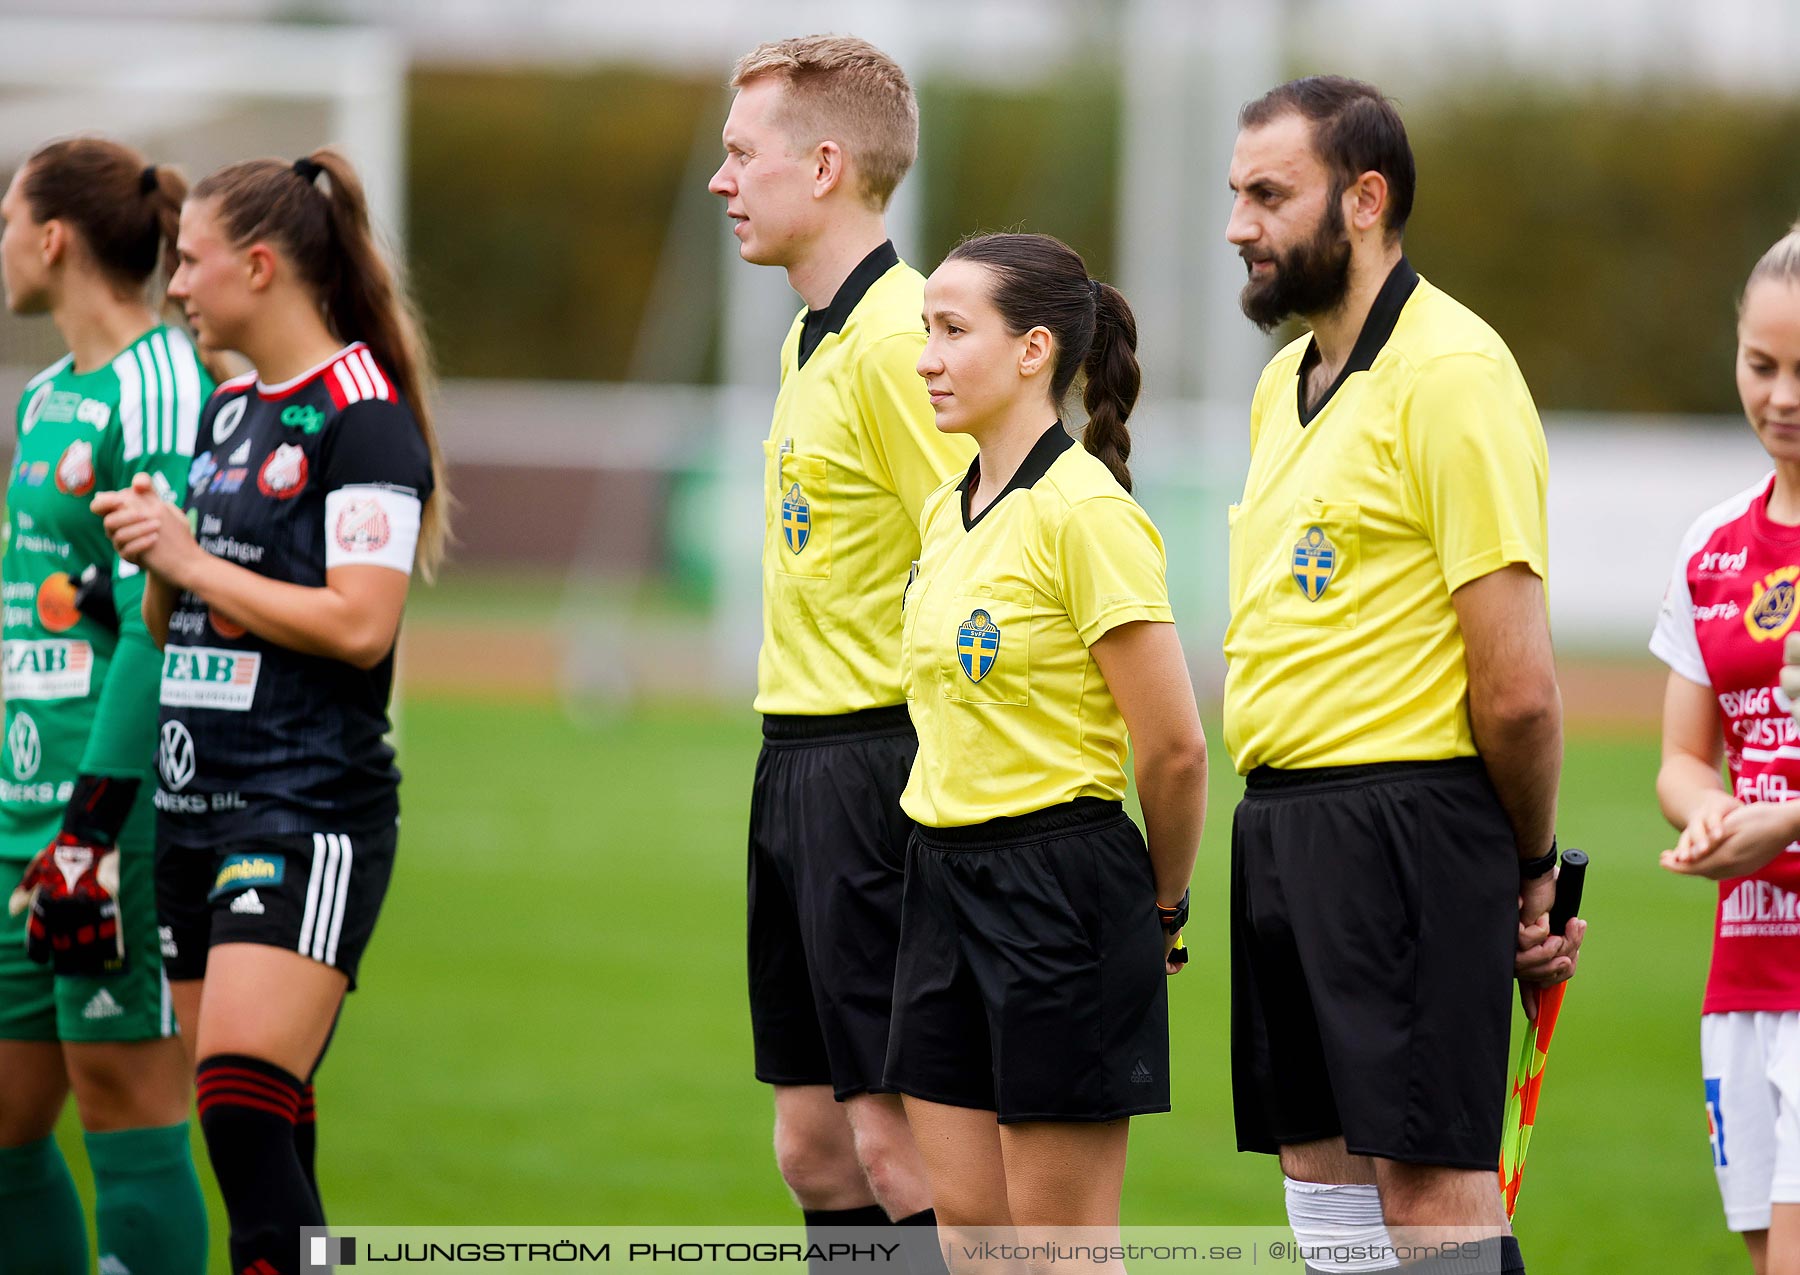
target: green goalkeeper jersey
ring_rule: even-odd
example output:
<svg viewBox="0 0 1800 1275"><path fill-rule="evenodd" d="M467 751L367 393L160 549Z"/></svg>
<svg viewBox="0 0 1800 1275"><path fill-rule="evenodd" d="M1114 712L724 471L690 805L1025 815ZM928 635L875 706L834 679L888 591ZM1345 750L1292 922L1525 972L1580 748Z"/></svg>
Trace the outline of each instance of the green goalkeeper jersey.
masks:
<svg viewBox="0 0 1800 1275"><path fill-rule="evenodd" d="M213 386L189 339L178 330L159 325L137 339L107 365L79 374L68 356L29 381L18 409L17 448L7 490L7 542L0 569L3 606L4 749L0 749L0 859L30 858L54 837L78 774L147 777L155 759L161 659L141 615L143 575L118 559L90 502L96 492L127 487L137 472L150 472L168 499L183 500L200 411ZM88 567L112 577L118 630L75 608L76 590Z"/></svg>

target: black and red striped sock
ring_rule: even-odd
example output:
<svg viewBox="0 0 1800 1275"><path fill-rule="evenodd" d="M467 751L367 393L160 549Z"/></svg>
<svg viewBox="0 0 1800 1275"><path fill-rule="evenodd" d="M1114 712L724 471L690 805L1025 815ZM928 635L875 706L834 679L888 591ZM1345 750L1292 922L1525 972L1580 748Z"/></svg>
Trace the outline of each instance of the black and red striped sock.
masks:
<svg viewBox="0 0 1800 1275"><path fill-rule="evenodd" d="M296 1129L306 1087L299 1078L270 1062L241 1055L212 1055L198 1063L196 1084L200 1121L230 1221L230 1251L232 1271L260 1275L290 1275L298 1269L301 1227L325 1224L317 1196L309 1184L297 1150Z"/></svg>
<svg viewBox="0 0 1800 1275"><path fill-rule="evenodd" d="M294 1131L295 1147L302 1171L323 1214L315 1167L317 1138L315 1089L311 1082L307 1082L303 1089Z"/></svg>

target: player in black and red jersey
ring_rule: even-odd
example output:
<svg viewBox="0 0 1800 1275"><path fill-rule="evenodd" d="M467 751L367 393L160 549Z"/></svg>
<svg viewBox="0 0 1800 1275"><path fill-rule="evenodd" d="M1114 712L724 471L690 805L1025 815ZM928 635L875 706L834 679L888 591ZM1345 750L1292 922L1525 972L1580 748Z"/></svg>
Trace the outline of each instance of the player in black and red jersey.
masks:
<svg viewBox="0 0 1800 1275"><path fill-rule="evenodd" d="M327 149L292 164L267 159L234 164L199 182L183 210L171 296L183 304L203 346L240 351L257 372L222 385L200 419L185 518L145 480L94 501L121 555L149 570L144 618L165 649L160 696L157 889L164 953L183 1036L196 1058L200 1118L230 1217L232 1270L277 1275L296 1269L300 1226L324 1224L313 1169L312 1078L377 916L396 850L398 772L386 737L395 640L415 563L428 573L440 557L446 534L441 463L421 397L423 358L406 303L373 243L360 182L344 158Z"/></svg>

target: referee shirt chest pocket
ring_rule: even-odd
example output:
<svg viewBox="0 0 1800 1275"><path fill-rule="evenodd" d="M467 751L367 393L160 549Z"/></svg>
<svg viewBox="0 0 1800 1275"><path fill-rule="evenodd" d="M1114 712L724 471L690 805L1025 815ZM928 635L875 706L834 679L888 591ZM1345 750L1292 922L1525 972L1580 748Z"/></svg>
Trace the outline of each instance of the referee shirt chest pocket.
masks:
<svg viewBox="0 0 1800 1275"><path fill-rule="evenodd" d="M1280 556L1267 600L1270 623L1310 627L1352 628L1356 625L1359 610L1361 513L1359 504L1308 499L1296 503L1283 542L1271 550Z"/></svg>
<svg viewBox="0 0 1800 1275"><path fill-rule="evenodd" d="M831 574L832 527L828 461L821 457L809 457L778 449L772 440L764 440L774 490L770 494L774 524L773 548L777 570L784 575L814 578L829 578Z"/></svg>
<svg viewBox="0 0 1800 1275"><path fill-rule="evenodd" d="M1036 592L1030 587L967 581L955 594L947 628L949 660L940 670L945 697L967 703L1026 705L1030 702L1031 631Z"/></svg>

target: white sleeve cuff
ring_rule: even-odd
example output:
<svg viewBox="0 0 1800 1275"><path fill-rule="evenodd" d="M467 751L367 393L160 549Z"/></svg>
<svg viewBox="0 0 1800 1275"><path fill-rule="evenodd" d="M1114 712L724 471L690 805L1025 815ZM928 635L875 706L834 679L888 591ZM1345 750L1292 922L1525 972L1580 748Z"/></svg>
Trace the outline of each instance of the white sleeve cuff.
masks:
<svg viewBox="0 0 1800 1275"><path fill-rule="evenodd" d="M1673 671L1692 682L1710 688L1711 680L1703 661L1694 649L1669 636L1664 629L1659 628L1652 636L1649 646L1650 651Z"/></svg>

